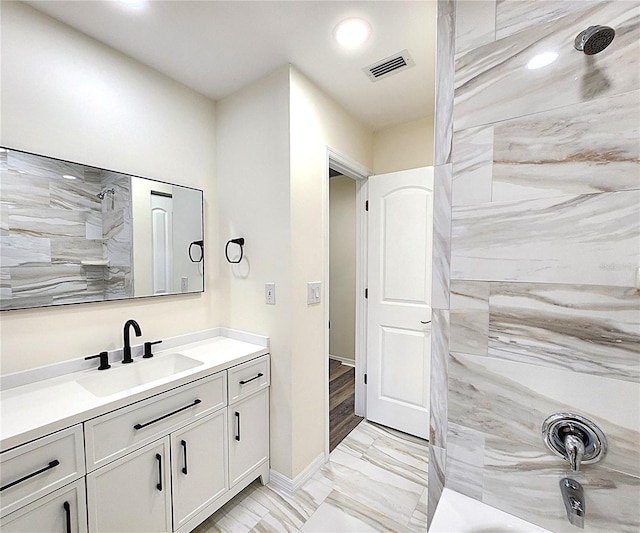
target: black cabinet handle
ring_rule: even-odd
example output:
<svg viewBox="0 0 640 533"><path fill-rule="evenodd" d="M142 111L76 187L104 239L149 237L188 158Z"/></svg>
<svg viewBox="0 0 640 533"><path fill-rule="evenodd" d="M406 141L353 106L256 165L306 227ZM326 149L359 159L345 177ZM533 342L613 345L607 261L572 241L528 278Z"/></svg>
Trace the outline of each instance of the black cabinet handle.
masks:
<svg viewBox="0 0 640 533"><path fill-rule="evenodd" d="M235 439L236 441L240 441L240 413L236 411L235 413L236 421L236 432Z"/></svg>
<svg viewBox="0 0 640 533"><path fill-rule="evenodd" d="M186 475L187 475L188 471L187 470L187 444L185 440L181 440L181 444L183 447L183 453L184 465L182 469L182 473Z"/></svg>
<svg viewBox="0 0 640 533"><path fill-rule="evenodd" d="M138 430L148 426L180 412L190 408L202 402L200 399L196 399L193 403L188 405L166 414L160 417L145 423L141 424L137 424L133 426L135 430Z"/></svg>
<svg viewBox="0 0 640 533"><path fill-rule="evenodd" d="M71 533L71 514L70 505L66 500L63 504L64 512L65 510L66 522L66 533Z"/></svg>
<svg viewBox="0 0 640 533"><path fill-rule="evenodd" d="M160 454L156 454L156 458L158 462L158 482L156 486L156 487L158 491L162 491L162 457Z"/></svg>
<svg viewBox="0 0 640 533"><path fill-rule="evenodd" d="M255 380L263 376L263 373L259 373L251 379L239 381L239 385L243 385L250 382Z"/></svg>
<svg viewBox="0 0 640 533"><path fill-rule="evenodd" d="M57 466L61 463L56 459L48 463L46 467L40 469L17 480L10 483L0 488L0 492L5 490L29 479Z"/></svg>

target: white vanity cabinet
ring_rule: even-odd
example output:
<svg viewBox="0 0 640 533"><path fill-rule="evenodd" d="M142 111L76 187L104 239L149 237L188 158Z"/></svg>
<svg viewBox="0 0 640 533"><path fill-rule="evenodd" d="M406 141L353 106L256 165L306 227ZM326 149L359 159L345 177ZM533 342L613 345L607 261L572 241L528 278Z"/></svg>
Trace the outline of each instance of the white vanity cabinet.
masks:
<svg viewBox="0 0 640 533"><path fill-rule="evenodd" d="M0 456L0 482L2 489L0 493L1 531L13 532L23 531L31 533L43 531L86 531L86 509L84 495L84 451L81 425L77 425L3 452ZM48 529L51 524L58 524L60 529Z"/></svg>
<svg viewBox="0 0 640 533"><path fill-rule="evenodd" d="M69 399L59 393L67 387L63 377L56 378L49 391L43 383L27 389L3 391L4 397L32 405L31 390L45 406L63 403L70 427L48 434L35 432L33 440L9 440L7 426L2 429L4 446L9 442L14 446L0 453L0 528L3 533L143 533L148 532L189 533L259 476L265 485L269 479L269 355L264 348L244 342L219 338L192 344L190 355L201 360L203 367L189 382L183 374L144 395L134 391L128 403L126 396L105 401L97 406L76 383L77 376L69 377ZM81 398L94 404L82 409ZM47 419L61 426L52 412ZM22 425L17 416L12 428Z"/></svg>
<svg viewBox="0 0 640 533"><path fill-rule="evenodd" d="M260 475L264 483L268 482L269 438L269 356L265 355L215 374L95 418L85 422L88 521L90 533L121 532L172 532L185 533L190 531ZM232 395L236 399L228 406L227 398Z"/></svg>
<svg viewBox="0 0 640 533"><path fill-rule="evenodd" d="M0 519L0 530L5 533L87 533L87 521L85 491L85 479L80 479L43 497Z"/></svg>
<svg viewBox="0 0 640 533"><path fill-rule="evenodd" d="M268 462L269 454L269 393L270 377L268 356L264 356L237 366L228 371L229 397L228 417L229 431L229 475L231 488L242 481L245 476L261 465ZM268 483L268 479L263 479L264 483Z"/></svg>

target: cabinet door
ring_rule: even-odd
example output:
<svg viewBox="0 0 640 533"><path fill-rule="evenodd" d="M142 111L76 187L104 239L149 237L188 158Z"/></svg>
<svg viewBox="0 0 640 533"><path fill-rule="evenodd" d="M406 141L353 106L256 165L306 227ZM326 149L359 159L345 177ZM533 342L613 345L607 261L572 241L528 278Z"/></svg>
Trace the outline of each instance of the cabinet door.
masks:
<svg viewBox="0 0 640 533"><path fill-rule="evenodd" d="M265 389L229 407L229 468L230 486L235 485L248 472L268 459L269 455L269 389Z"/></svg>
<svg viewBox="0 0 640 533"><path fill-rule="evenodd" d="M85 489L84 479L81 479L54 492L4 517L0 522L0 528L3 533L83 533L87 532Z"/></svg>
<svg viewBox="0 0 640 533"><path fill-rule="evenodd" d="M121 533L171 532L171 503L169 438L168 436L127 455L87 475L87 492L89 523L89 532L94 533L116 532Z"/></svg>
<svg viewBox="0 0 640 533"><path fill-rule="evenodd" d="M173 518L174 530L176 530L221 495L228 489L227 454L227 439L226 435L227 419L227 409L223 409L218 412L192 424L176 432L171 435L172 467Z"/></svg>

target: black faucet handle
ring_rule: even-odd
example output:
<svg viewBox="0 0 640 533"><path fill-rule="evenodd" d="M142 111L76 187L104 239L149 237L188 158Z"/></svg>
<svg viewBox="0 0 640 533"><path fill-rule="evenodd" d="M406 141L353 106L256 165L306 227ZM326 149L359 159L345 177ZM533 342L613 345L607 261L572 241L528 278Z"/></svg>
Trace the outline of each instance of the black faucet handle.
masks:
<svg viewBox="0 0 640 533"><path fill-rule="evenodd" d="M151 342L148 341L144 343L144 353L143 358L149 358L153 357L153 354L151 349L152 345L162 343L162 339L157 341Z"/></svg>
<svg viewBox="0 0 640 533"><path fill-rule="evenodd" d="M111 366L109 363L109 355L107 351L104 351L99 354L98 354L91 356L85 357L85 360L91 360L89 359L99 358L100 360L100 365L97 370L103 370L111 368Z"/></svg>

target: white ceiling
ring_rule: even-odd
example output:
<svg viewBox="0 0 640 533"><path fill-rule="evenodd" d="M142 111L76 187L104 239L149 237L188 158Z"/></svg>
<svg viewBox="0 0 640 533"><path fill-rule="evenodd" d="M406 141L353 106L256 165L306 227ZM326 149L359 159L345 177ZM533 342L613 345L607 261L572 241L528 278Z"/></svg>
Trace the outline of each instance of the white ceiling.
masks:
<svg viewBox="0 0 640 533"><path fill-rule="evenodd" d="M354 1L289 1L152 0L138 9L127 7L115 0L31 0L28 4L215 100L221 99L287 63L291 63L356 117L376 130L433 114L436 11L436 2L432 0ZM355 51L344 51L333 39L332 32L338 22L353 15L366 19L373 29L368 42ZM404 50L408 50L417 65L373 84L362 70L366 66Z"/></svg>

